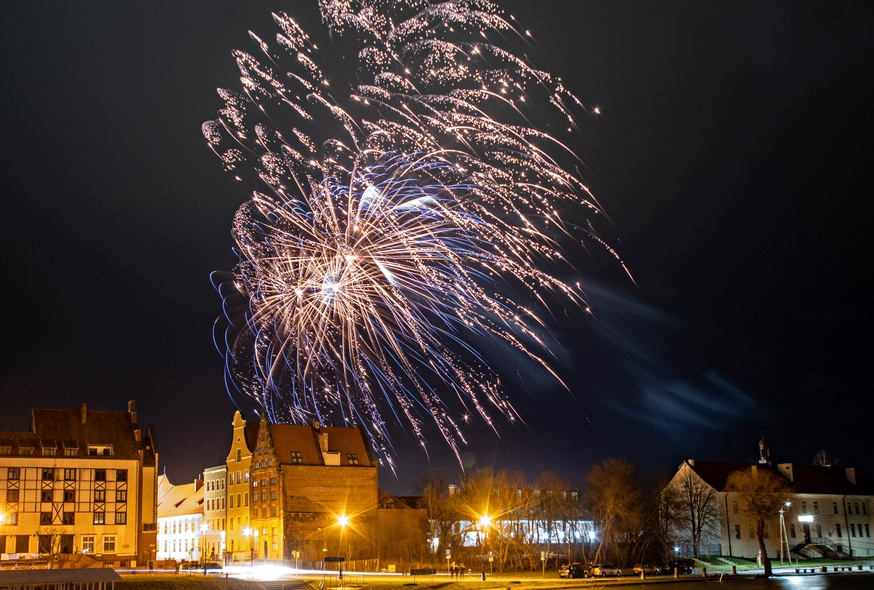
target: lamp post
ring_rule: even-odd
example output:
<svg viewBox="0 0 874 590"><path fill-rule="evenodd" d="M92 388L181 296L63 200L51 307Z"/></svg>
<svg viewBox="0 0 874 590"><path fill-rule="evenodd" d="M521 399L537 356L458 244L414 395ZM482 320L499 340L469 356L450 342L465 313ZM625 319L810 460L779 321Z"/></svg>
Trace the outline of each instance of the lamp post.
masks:
<svg viewBox="0 0 874 590"><path fill-rule="evenodd" d="M200 528L201 534L201 562L203 566L203 570L205 577L207 574L207 566L205 557L206 553L205 551L206 539L206 535L210 527L205 523L203 523Z"/></svg>
<svg viewBox="0 0 874 590"><path fill-rule="evenodd" d="M486 581L484 554L484 540L483 536L487 527L490 525L490 517L484 514L479 521L479 540L480 544L481 566L481 580Z"/></svg>
<svg viewBox="0 0 874 590"><path fill-rule="evenodd" d="M250 527L246 527L243 531L244 536L246 536L250 541L250 567L253 567L254 563L254 550L253 531Z"/></svg>
<svg viewBox="0 0 874 590"><path fill-rule="evenodd" d="M782 507L779 511L780 531L780 550L781 568L783 565L783 555L784 544L785 542L786 554L791 566L791 554L788 541L788 536L786 532L784 514L784 510ZM787 508L791 506L791 502L786 501L785 505Z"/></svg>
<svg viewBox="0 0 874 590"><path fill-rule="evenodd" d="M339 538L338 545L339 543L338 551L341 557L345 559L345 552L343 548L343 537L346 525L348 524L349 518L344 514L338 515L337 523L339 527ZM343 561L339 561L339 572L338 579L343 580Z"/></svg>

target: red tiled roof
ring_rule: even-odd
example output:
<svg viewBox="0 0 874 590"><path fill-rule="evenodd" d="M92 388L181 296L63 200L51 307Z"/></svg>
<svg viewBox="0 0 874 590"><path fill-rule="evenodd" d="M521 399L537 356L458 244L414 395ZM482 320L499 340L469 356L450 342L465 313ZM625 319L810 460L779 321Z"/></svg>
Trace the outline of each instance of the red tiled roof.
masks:
<svg viewBox="0 0 874 590"><path fill-rule="evenodd" d="M274 452L280 464L287 465L293 465L291 452L300 452L303 465L323 465L324 461L321 450L319 440L319 435L327 435L328 445L328 450L334 452L340 452L340 465L349 466L348 455L355 454L360 466L370 467L375 465L369 451L368 446L361 431L357 428L322 426L317 427L299 425L277 424L271 424L269 428L273 442Z"/></svg>

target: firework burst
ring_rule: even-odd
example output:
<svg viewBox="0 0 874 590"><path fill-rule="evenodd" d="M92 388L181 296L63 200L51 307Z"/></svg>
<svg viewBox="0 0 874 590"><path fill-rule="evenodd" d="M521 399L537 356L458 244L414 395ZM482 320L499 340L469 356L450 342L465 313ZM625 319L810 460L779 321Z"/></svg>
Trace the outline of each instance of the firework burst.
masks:
<svg viewBox="0 0 874 590"><path fill-rule="evenodd" d="M356 66L345 86L326 77L330 60L288 14L274 14L279 30L272 44L251 33L257 52L233 52L241 73L242 91L218 90L224 104L217 119L203 124L204 136L227 170L256 191L235 217L233 228L239 259L231 281L218 281L227 320L219 331L231 389L253 397L273 421L301 423L339 414L345 423L362 425L384 457L392 458L390 430L397 426L413 432L425 447L425 422L435 424L458 458L465 439L462 416L473 415L493 425L493 414L519 419L487 360L489 343L505 343L551 373L549 349L543 339L551 300L578 307L582 300L577 285L568 285L550 272L563 263L560 241L598 239L589 223L584 231L563 221L559 211L572 207L596 218L600 209L578 177L560 164L571 155L563 144L531 123L547 110L569 130L575 127L572 111L584 108L552 75L536 70L499 44L516 33L495 5L485 0L324 0L319 4L324 24L340 50L355 58Z"/></svg>

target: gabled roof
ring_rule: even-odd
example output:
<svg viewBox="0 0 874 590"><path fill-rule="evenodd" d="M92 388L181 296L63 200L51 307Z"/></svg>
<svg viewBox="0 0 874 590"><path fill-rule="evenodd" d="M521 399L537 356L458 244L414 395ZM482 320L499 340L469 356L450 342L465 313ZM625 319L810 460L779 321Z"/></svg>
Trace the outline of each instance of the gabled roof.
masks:
<svg viewBox="0 0 874 590"><path fill-rule="evenodd" d="M300 453L302 465L326 465L320 446L320 437L326 436L328 451L339 453L340 465L349 466L349 455L354 454L358 462L357 466L370 467L376 466L361 430L356 428L325 426L312 426L281 424L270 424L269 427L275 455L280 465L298 465L292 461L292 452Z"/></svg>
<svg viewBox="0 0 874 590"><path fill-rule="evenodd" d="M772 471L790 480L795 493L850 495L874 495L874 484L859 468L828 467L807 465L781 464L776 467L756 463L699 461L690 459L685 462L703 481L718 491L722 492L726 491L726 481L730 474L739 470L748 470L753 467Z"/></svg>
<svg viewBox="0 0 874 590"><path fill-rule="evenodd" d="M157 512L159 518L164 518L190 515L203 514L204 489L202 480L196 480L191 483L173 486L165 474L161 474L158 481L158 495Z"/></svg>
<svg viewBox="0 0 874 590"><path fill-rule="evenodd" d="M140 450L145 451L144 459L147 464L154 464L154 448L149 436L141 434L141 440L137 442L135 432L138 427L132 420L132 414L128 412L102 411L89 410L84 404L77 410L53 409L32 409L30 432L0 432L0 446L13 446L12 454L20 454L22 448L33 449L32 455L46 456L43 451L48 451L50 455L63 454L67 451L74 451L78 457L87 456L89 444L111 447L113 459L138 460Z"/></svg>
<svg viewBox="0 0 874 590"><path fill-rule="evenodd" d="M726 482L730 474L739 470L747 470L754 466L760 468L769 469L768 465L762 465L757 463L737 462L720 462L691 460L685 461L699 477L709 485L718 491L724 492L726 487Z"/></svg>

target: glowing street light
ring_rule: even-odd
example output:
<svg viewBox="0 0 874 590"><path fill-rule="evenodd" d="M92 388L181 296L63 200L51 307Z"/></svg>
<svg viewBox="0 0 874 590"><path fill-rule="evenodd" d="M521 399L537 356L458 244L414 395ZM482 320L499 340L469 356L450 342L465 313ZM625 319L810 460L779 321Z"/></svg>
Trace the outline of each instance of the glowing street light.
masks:
<svg viewBox="0 0 874 590"><path fill-rule="evenodd" d="M257 543L258 534L258 530L247 527L243 530L243 535L250 539L250 566L254 566L254 555L255 547Z"/></svg>
<svg viewBox="0 0 874 590"><path fill-rule="evenodd" d="M490 525L491 520L488 515L484 515L480 518L479 523L478 538L480 546L481 562L481 580L485 582L486 578L484 563L484 550L483 535L485 531Z"/></svg>

